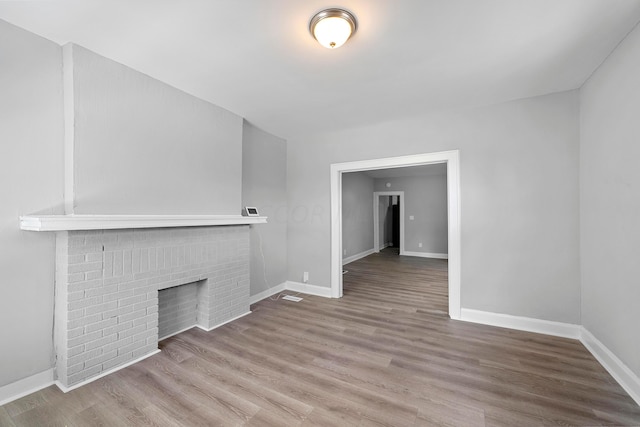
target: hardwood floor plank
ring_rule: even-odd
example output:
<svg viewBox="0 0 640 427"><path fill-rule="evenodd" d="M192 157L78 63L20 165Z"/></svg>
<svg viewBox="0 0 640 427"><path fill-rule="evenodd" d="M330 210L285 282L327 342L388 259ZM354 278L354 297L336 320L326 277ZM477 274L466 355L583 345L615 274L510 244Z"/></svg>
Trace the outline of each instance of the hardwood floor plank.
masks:
<svg viewBox="0 0 640 427"><path fill-rule="evenodd" d="M283 426L455 426L640 425L640 408L578 341L451 320L447 314L447 260L401 257L391 248L346 265L343 299L329 299L307 295L297 303L270 297L251 306L253 313L208 333L195 328L160 342L161 353L66 394L52 386L0 408L0 426L62 425L73 426L197 426L224 425Z"/></svg>

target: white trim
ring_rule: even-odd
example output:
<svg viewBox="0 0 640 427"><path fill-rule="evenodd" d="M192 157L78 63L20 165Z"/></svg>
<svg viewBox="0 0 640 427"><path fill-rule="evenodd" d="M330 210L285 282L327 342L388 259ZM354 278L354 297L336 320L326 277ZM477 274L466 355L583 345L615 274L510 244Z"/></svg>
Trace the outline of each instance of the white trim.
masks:
<svg viewBox="0 0 640 427"><path fill-rule="evenodd" d="M252 305L262 300L280 292L286 290L286 281L280 284L254 295L249 298L249 304Z"/></svg>
<svg viewBox="0 0 640 427"><path fill-rule="evenodd" d="M390 242L387 242L380 246L377 252L381 251L388 247L392 247L394 245Z"/></svg>
<svg viewBox="0 0 640 427"><path fill-rule="evenodd" d="M251 314L251 311L249 311L245 313L223 322L213 326L209 328L206 328L201 325L196 325L194 326L207 332L209 332L224 325L239 319L247 315Z"/></svg>
<svg viewBox="0 0 640 427"><path fill-rule="evenodd" d="M103 372L96 376L81 382L68 387L62 384L60 381L56 380L55 383L58 388L65 393L73 390L118 371L141 361L147 358L156 354L160 353L161 350L157 349L147 354L140 357L134 360L118 366Z"/></svg>
<svg viewBox="0 0 640 427"><path fill-rule="evenodd" d="M342 226L341 222L342 208L342 173L349 172L442 163L447 163L448 227L448 240L449 262L448 266L449 288L449 316L453 319L459 319L461 315L461 215L459 150L368 160L330 164L331 227L331 296L335 298L341 297L343 293L342 270Z"/></svg>
<svg viewBox="0 0 640 427"><path fill-rule="evenodd" d="M342 265L345 265L352 262L356 261L372 254L376 252L377 251L374 248L367 250L357 254L347 257L342 260Z"/></svg>
<svg viewBox="0 0 640 427"><path fill-rule="evenodd" d="M623 362L610 350L589 331L581 326L580 340L583 344L599 362L631 397L640 406L640 378Z"/></svg>
<svg viewBox="0 0 640 427"><path fill-rule="evenodd" d="M171 334L161 337L158 338L158 342L159 342L166 339L181 333L191 329L197 326L197 324L193 324L193 325L186 327L178 331L170 333Z"/></svg>
<svg viewBox="0 0 640 427"><path fill-rule="evenodd" d="M14 382L0 387L0 406L4 405L25 396L38 391L51 385L54 384L54 369L48 369L48 370L38 373Z"/></svg>
<svg viewBox="0 0 640 427"><path fill-rule="evenodd" d="M448 259L448 254L444 253L433 253L423 252L407 251L403 251L405 252L401 254L405 256L410 256L428 258L444 259Z"/></svg>
<svg viewBox="0 0 640 427"><path fill-rule="evenodd" d="M379 224L380 220L379 215L379 196L399 196L399 221L400 245L399 249L400 255L404 255L405 229L405 200L404 191L381 191L379 192L374 192L373 198L374 234L374 248L379 246L380 237L379 236Z"/></svg>
<svg viewBox="0 0 640 427"><path fill-rule="evenodd" d="M150 228L205 226L234 225L241 225L267 223L267 217L249 217L238 215L29 215L20 217L20 226L21 230L36 231L96 230L115 229Z"/></svg>
<svg viewBox="0 0 640 427"><path fill-rule="evenodd" d="M538 319L498 313L462 308L460 320L469 322L494 326L555 336L575 339L579 339L580 335L580 325Z"/></svg>
<svg viewBox="0 0 640 427"><path fill-rule="evenodd" d="M305 294L319 296L328 298L332 298L332 290L331 288L308 284L309 283L303 283L291 281L286 281L286 289L294 292L305 293Z"/></svg>

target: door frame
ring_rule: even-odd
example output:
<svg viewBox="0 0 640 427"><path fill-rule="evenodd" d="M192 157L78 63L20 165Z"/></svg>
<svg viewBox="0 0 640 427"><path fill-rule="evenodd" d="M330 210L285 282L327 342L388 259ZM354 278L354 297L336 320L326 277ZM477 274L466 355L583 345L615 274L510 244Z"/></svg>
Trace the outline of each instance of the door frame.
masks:
<svg viewBox="0 0 640 427"><path fill-rule="evenodd" d="M379 192L374 192L373 208L374 228L374 252L379 252L380 243L379 230L379 206L379 196L399 196L399 202L400 240L399 255L405 255L404 244L404 232L405 228L404 217L404 191L381 191Z"/></svg>
<svg viewBox="0 0 640 427"><path fill-rule="evenodd" d="M440 163L447 163L448 246L449 257L448 262L448 281L449 315L451 319L460 319L461 315L461 211L459 150L447 151L386 158L330 164L331 228L331 296L339 299L343 295L342 260L342 173L353 172Z"/></svg>

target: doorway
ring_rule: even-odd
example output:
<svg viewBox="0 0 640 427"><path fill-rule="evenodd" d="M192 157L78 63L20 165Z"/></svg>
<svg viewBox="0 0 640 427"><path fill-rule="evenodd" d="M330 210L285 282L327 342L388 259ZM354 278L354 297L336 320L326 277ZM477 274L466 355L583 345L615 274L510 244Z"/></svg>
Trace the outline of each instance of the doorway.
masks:
<svg viewBox="0 0 640 427"><path fill-rule="evenodd" d="M382 191L380 192L374 192L373 203L374 231L374 251L379 252L386 244L391 243L399 249L399 255L404 255L404 231L405 227L404 220L404 205L405 197L403 191ZM387 211L388 215L385 222L383 211ZM387 231L389 237L385 238Z"/></svg>
<svg viewBox="0 0 640 427"><path fill-rule="evenodd" d="M447 206L448 228L449 268L448 282L449 306L449 316L453 319L460 319L461 303L461 247L460 224L460 177L459 154L458 150L430 153L406 156L349 162L332 164L330 168L331 188L331 297L338 298L343 296L342 264L342 173L351 172L442 163L447 163Z"/></svg>

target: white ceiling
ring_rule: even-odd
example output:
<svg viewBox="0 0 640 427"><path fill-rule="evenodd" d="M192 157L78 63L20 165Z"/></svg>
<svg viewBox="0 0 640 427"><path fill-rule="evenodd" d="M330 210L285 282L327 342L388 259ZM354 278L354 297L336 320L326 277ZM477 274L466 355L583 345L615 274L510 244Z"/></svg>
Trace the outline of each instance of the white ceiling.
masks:
<svg viewBox="0 0 640 427"><path fill-rule="evenodd" d="M581 85L640 19L640 0L343 0L339 1L315 0L53 0L45 1L0 1L0 17L61 44L74 42L245 117L259 127L281 137L290 138L320 131L339 129L442 109L483 105L581 87ZM350 9L359 19L359 31L345 46L332 51L319 46L308 32L308 20L319 10L333 5Z"/></svg>

